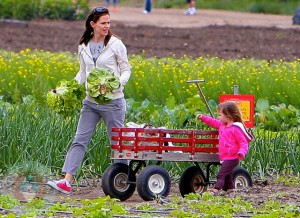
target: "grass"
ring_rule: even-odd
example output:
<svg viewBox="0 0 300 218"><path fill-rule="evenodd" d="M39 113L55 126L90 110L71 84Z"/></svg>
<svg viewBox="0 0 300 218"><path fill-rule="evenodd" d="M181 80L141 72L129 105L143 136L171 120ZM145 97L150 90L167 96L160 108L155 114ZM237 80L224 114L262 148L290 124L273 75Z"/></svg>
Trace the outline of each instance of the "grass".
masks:
<svg viewBox="0 0 300 218"><path fill-rule="evenodd" d="M26 171L30 173L42 174L48 171L49 174L59 174L61 170L67 150L71 144L76 128L78 116L64 118L51 111L47 108L38 106L34 102L31 104L9 105L0 107L6 114L1 116L0 123L1 138L0 147L1 151L0 156L0 167L5 173L19 169L19 173L25 173L25 168L19 168L20 164L24 167L27 163ZM300 158L299 137L299 130L295 128L293 132L272 132L254 128L253 133L256 138L254 142L251 144L249 153L246 159L242 164L250 172L261 177L271 174L288 173L296 174L300 172ZM108 137L104 124L100 123L87 150L86 156L78 176L89 176L94 174L102 174L110 162L109 158L110 152ZM171 172L176 178L188 164L180 164L166 163L164 166Z"/></svg>
<svg viewBox="0 0 300 218"><path fill-rule="evenodd" d="M25 169L18 167L20 163L30 162L34 163L38 163L48 168L48 174L59 174L67 151L71 143L76 130L78 116L66 119L52 112L49 108L39 107L34 103L30 104L23 104L6 107L2 105L2 109L6 110L6 114L1 117L0 125L1 135L0 150L1 148L0 159L0 168L5 172L15 171L19 169L19 173L24 173ZM100 124L87 150L87 155L82 165L93 165L92 170L98 172L103 172L110 161L106 158L99 158L100 153L104 157L108 156L110 152L108 138L104 125ZM42 169L29 164L29 168L36 168L33 170L41 171ZM79 172L80 177L83 172ZM34 173L40 174L38 171ZM29 172L31 169L27 169ZM86 173L91 173L87 171Z"/></svg>

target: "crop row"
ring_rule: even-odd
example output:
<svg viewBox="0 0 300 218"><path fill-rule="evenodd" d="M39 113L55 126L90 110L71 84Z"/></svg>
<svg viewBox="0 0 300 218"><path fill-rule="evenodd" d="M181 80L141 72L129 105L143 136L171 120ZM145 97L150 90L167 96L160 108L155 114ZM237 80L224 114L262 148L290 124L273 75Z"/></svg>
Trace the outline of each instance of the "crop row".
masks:
<svg viewBox="0 0 300 218"><path fill-rule="evenodd" d="M232 93L232 86L238 83L241 93L253 94L257 97L256 110L256 127L252 129L256 139L251 145L249 154L243 164L250 172L262 177L269 174L280 173L291 173L296 174L300 172L299 124L300 116L299 107L298 90L300 74L299 67L299 61L290 62L280 61L264 61L247 59L227 61L216 58L208 58L200 57L196 59L185 57L178 58L172 57L161 59L146 59L140 56L131 56L130 60L133 67L131 80L126 87L126 94L128 105L127 122L148 123L169 128L182 128L201 129L205 127L195 120L195 113L200 111L206 114L207 110L197 93L196 88L187 84L186 81L192 79L205 79L202 88L214 112L220 93ZM59 173L67 150L76 128L78 113L71 117L63 117L51 111L45 102L45 94L62 79L72 79L76 73L78 65L75 55L68 53L52 53L41 51L31 51L27 49L19 53L7 52L1 52L0 59L0 70L1 74L0 93L2 97L0 104L0 128L1 132L0 149L0 167L5 174L12 172L20 172L40 176ZM100 124L92 140L78 176L90 175L94 173L101 174L109 163L110 148L105 128ZM184 165L167 163L165 166L173 177L180 175Z"/></svg>
<svg viewBox="0 0 300 218"><path fill-rule="evenodd" d="M187 84L186 81L193 79L204 79L205 83L202 84L202 88L208 100L213 100L218 102L219 95L225 93L229 94L233 93L233 86L238 85L240 94L254 94L256 99L267 99L271 105L276 105L282 103L300 108L299 90L300 76L300 60L288 62L283 60L275 61L257 60L251 59L229 60L225 60L217 58L203 57L193 59L186 56L182 57L176 57L174 56L160 59L154 58L145 59L144 57L134 55L129 58L132 66L132 78L126 86L125 94L127 98L132 98L137 101L148 99L156 104L165 104L168 97L173 96L178 104L184 103L190 98L198 94L196 87L192 84ZM15 103L21 102L23 97L30 95L41 103L45 103L45 94L52 88L62 79L72 79L78 71L78 62L74 54L66 53L53 53L35 50L33 51L27 49L17 53L2 51L0 53L0 66L1 78L0 95L7 101Z"/></svg>

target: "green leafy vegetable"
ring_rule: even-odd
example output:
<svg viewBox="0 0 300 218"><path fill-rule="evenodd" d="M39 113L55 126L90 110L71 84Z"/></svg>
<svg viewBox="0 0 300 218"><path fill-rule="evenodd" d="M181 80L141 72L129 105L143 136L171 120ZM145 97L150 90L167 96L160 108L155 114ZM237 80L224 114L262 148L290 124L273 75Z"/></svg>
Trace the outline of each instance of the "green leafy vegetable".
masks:
<svg viewBox="0 0 300 218"><path fill-rule="evenodd" d="M96 102L101 104L110 102L113 98L113 90L117 89L119 87L120 83L118 78L114 75L113 71L106 69L98 68L94 68L89 75L87 79L87 91L89 95L90 96L94 98Z"/></svg>
<svg viewBox="0 0 300 218"><path fill-rule="evenodd" d="M85 96L85 90L83 85L77 83L77 81L73 80L69 81L65 80L61 80L57 85L57 87L48 92L46 98L47 96L47 102L51 109L56 112L65 116L75 115L74 114L75 112L80 109L82 105L82 101Z"/></svg>

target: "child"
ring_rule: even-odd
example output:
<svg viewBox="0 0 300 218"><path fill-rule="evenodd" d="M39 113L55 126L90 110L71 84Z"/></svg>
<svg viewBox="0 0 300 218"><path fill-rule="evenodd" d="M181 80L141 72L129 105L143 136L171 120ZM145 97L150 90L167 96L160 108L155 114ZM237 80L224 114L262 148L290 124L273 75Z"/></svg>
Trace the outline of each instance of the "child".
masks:
<svg viewBox="0 0 300 218"><path fill-rule="evenodd" d="M195 15L196 13L196 1L194 0L187 0L188 8L186 12L185 11L185 15Z"/></svg>
<svg viewBox="0 0 300 218"><path fill-rule="evenodd" d="M218 115L218 119L203 115L200 114L196 117L203 122L212 127L218 129L219 135L219 144L218 148L221 167L218 173L217 178L217 182L212 190L212 194L217 194L222 188L225 192L231 189L234 189L233 176L233 172L234 168L238 165L239 161L244 159L248 151L248 143L253 140L253 136L247 131L243 123L241 113L236 103L228 101L223 103L219 104L217 108Z"/></svg>

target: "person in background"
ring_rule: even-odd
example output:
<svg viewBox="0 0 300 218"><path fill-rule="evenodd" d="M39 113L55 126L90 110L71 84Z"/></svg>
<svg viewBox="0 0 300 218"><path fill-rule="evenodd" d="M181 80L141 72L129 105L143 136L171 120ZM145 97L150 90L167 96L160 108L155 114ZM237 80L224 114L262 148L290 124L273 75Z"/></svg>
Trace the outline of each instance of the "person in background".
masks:
<svg viewBox="0 0 300 218"><path fill-rule="evenodd" d="M87 84L87 79L91 71L95 68L102 68L112 70L120 83L118 88L113 91L113 101L105 104L98 104L92 97L87 94L83 102L76 133L71 146L66 156L62 171L65 175L65 178L58 181L48 181L48 185L57 190L65 194L70 194L73 178L81 164L85 154L86 150L99 121L103 120L106 126L111 141L113 127L123 127L125 118L126 108L126 102L124 96L123 90L131 75L131 66L128 60L126 47L120 39L110 31L111 22L110 21L110 14L108 8L98 7L91 11L86 20L85 30L79 42L78 51L78 56L80 67L75 79L80 84ZM108 158L100 155L99 153L99 158Z"/></svg>
<svg viewBox="0 0 300 218"><path fill-rule="evenodd" d="M187 15L195 15L196 13L196 1L194 0L187 0L188 8L185 12L184 14Z"/></svg>
<svg viewBox="0 0 300 218"><path fill-rule="evenodd" d="M117 11L118 0L113 0L113 7L112 11L114 12L118 12ZM110 6L110 2L112 1L108 0L105 0L106 7L109 8Z"/></svg>
<svg viewBox="0 0 300 218"><path fill-rule="evenodd" d="M142 12L146 14L151 13L152 7L152 0L145 0L145 10Z"/></svg>
<svg viewBox="0 0 300 218"><path fill-rule="evenodd" d="M218 119L207 116L200 114L196 117L208 125L218 130L219 134L219 144L218 148L221 165L220 169L217 175L217 179L216 183L214 187L211 191L213 195L218 193L221 190L227 191L233 189L234 189L233 176L233 171L236 166L238 166L240 160L244 159L248 151L248 145L253 139L253 137L246 129L243 122L241 113L236 103L230 101L219 104L217 108L218 115Z"/></svg>

